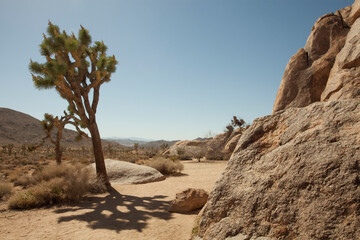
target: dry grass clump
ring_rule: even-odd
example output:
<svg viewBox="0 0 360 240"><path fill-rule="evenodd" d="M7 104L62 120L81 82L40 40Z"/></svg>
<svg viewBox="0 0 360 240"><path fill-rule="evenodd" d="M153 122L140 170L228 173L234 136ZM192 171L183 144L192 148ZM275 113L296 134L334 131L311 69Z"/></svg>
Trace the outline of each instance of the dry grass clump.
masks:
<svg viewBox="0 0 360 240"><path fill-rule="evenodd" d="M157 157L145 162L145 165L156 169L161 173L165 175L169 175L179 173L183 170L184 166L181 162L177 160L173 160L161 157Z"/></svg>
<svg viewBox="0 0 360 240"><path fill-rule="evenodd" d="M27 187L32 184L32 180L33 182L31 175L27 174L23 174L25 175L21 175L11 181L13 182L15 186L18 186Z"/></svg>
<svg viewBox="0 0 360 240"><path fill-rule="evenodd" d="M12 185L9 183L0 183L0 200L5 196L11 193L12 191Z"/></svg>
<svg viewBox="0 0 360 240"><path fill-rule="evenodd" d="M9 208L14 209L23 209L39 207L53 204L77 201L82 197L88 193L95 193L104 192L106 189L104 185L101 181L97 180L95 174L93 174L89 168L79 165L61 164L63 165L51 165L36 173L31 178L31 187L16 194L9 199Z"/></svg>

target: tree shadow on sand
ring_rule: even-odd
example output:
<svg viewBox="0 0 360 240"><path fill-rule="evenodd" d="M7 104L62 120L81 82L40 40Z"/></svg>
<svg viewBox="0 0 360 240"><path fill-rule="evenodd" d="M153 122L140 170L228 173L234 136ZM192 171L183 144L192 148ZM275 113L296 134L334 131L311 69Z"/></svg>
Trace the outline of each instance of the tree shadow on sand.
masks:
<svg viewBox="0 0 360 240"><path fill-rule="evenodd" d="M172 218L171 214L167 210L171 201L165 201L161 200L168 196L159 195L151 197L138 197L126 195L121 195L117 190L112 189L111 193L104 197L89 197L86 202L76 205L72 208L64 208L55 210L55 213L60 213L75 212L70 216L61 216L58 220L59 223L66 222L74 220L87 222L89 227L93 229L107 229L119 232L123 230L136 230L140 233L147 225L147 221L151 218L157 218L165 220L168 220ZM89 210L83 214L82 210ZM82 211L80 214L75 214L78 211Z"/></svg>

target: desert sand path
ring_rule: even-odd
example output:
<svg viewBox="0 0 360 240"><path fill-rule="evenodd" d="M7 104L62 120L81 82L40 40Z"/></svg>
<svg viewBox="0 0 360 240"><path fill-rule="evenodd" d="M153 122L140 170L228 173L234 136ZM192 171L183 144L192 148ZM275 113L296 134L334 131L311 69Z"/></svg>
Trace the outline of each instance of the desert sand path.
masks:
<svg viewBox="0 0 360 240"><path fill-rule="evenodd" d="M196 214L179 214L166 212L170 202L174 198L175 194L189 188L201 188L210 191L226 166L226 162L208 162L184 161L184 176L170 177L163 181L139 185L114 185L115 192L109 194L99 195L91 197L78 204L24 211L11 211L7 210L0 213L0 239L98 239L142 239L146 240L153 239L166 240L171 239L188 240L191 233Z"/></svg>

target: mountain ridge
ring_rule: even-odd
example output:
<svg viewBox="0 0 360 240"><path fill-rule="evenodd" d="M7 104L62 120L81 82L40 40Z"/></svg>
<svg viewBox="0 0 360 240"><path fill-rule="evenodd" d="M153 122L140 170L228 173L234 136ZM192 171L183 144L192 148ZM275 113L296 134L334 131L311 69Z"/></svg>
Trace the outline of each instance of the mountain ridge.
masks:
<svg viewBox="0 0 360 240"><path fill-rule="evenodd" d="M0 145L13 144L16 146L27 145L38 145L45 136L44 132L41 125L41 121L30 115L19 111L4 107L0 107ZM76 136L78 135L76 131L64 128L63 137L61 141L62 146L67 147L74 147L76 148L84 146L85 147L92 147L92 143L90 138L84 138L80 141L75 140ZM119 143L117 147L123 148L127 148ZM45 145L50 145L49 141L46 141ZM56 131L53 132L54 136Z"/></svg>

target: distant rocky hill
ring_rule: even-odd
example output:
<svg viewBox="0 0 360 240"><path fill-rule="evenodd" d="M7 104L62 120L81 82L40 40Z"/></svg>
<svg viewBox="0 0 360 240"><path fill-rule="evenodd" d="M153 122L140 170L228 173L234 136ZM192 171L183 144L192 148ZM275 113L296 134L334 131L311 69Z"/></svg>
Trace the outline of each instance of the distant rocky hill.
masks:
<svg viewBox="0 0 360 240"><path fill-rule="evenodd" d="M41 125L40 120L37 119L27 114L10 109L6 108L0 108L0 145L13 144L19 146L24 144L27 145L36 144L40 143L43 137L45 136ZM76 138L77 134L74 130L65 129L63 135L62 141L62 145L68 147L79 147L83 146L88 147L92 147L91 139L84 138L80 141L75 141L75 136ZM117 144L119 148L125 147Z"/></svg>
<svg viewBox="0 0 360 240"><path fill-rule="evenodd" d="M360 239L360 56L360 0L356 0L353 5L321 17L317 20L305 45L290 60L287 66L275 101L272 115L258 118L241 135L225 170L210 194L207 203L201 212L196 229L198 233L197 239L250 239L254 240L291 239L303 240L314 239Z"/></svg>

